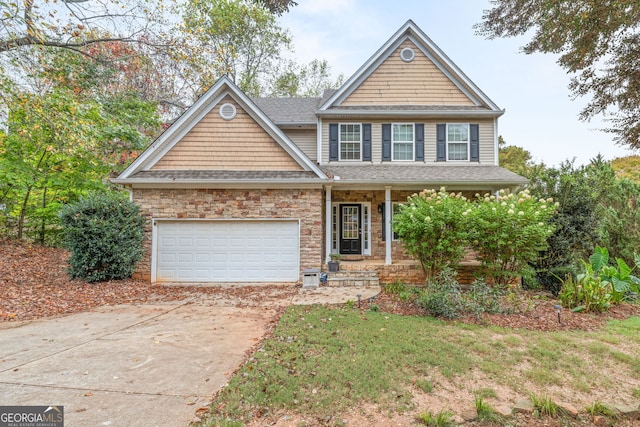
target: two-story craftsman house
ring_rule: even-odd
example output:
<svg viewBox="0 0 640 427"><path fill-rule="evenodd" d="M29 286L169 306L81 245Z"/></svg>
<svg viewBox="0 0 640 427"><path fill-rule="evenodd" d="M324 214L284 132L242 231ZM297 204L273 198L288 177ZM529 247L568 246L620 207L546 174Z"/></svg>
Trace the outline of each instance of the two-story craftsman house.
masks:
<svg viewBox="0 0 640 427"><path fill-rule="evenodd" d="M472 82L412 21L406 22L342 87L319 98L249 98L227 78L222 78L152 144L115 182L126 186L149 219L148 256L139 266L140 275L156 282L298 282L302 269L323 267L333 252L374 266L385 278L416 279L420 273L418 265L409 263L400 242L395 240L391 224L395 206L422 189L442 187L471 194L489 192L522 184L527 180L498 166L498 119L504 112Z"/></svg>

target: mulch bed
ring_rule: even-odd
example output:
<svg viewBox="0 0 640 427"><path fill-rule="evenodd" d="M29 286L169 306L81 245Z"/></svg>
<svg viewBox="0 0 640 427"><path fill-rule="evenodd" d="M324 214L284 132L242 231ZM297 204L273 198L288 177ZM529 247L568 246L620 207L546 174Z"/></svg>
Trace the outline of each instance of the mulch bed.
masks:
<svg viewBox="0 0 640 427"><path fill-rule="evenodd" d="M70 280L66 272L68 255L64 249L43 247L39 245L21 242L0 240L0 320L27 320L74 313L91 309L99 306L129 303L141 303L182 300L197 295L216 295L232 298L240 305L260 304L265 298L262 287L206 287L153 285L147 282L132 279L97 283L87 283L80 280ZM563 309L560 323L553 305L560 304L548 294L526 295L521 299L528 303L513 314L485 314L480 317L467 316L454 320L469 323L547 331L582 329L591 330L599 328L609 319L621 319L640 314L640 305L634 304L616 305L606 313L594 314L577 313ZM369 309L371 304L375 304L380 311L397 314L421 316L425 314L420 308L383 292L371 302L365 301L362 305L363 310ZM275 300L290 299L297 291L297 287L283 286L275 292L270 292L270 297Z"/></svg>
<svg viewBox="0 0 640 427"><path fill-rule="evenodd" d="M0 240L0 321L21 321L75 313L88 310L99 306L135 303L163 302L181 300L200 295L216 295L231 298L240 306L258 304L264 301L265 296L262 288L249 286L225 288L217 287L171 286L153 285L148 282L133 279L90 283L79 280L71 280L66 273L68 254L64 249L44 247L39 245L21 242ZM280 286L277 292L269 292L272 299L289 299L297 292L296 288Z"/></svg>
<svg viewBox="0 0 640 427"><path fill-rule="evenodd" d="M631 316L640 316L640 304L621 304L613 306L610 310L604 313L577 313L567 309L562 309L559 323L557 312L554 306L561 303L549 293L529 292L523 291L520 298L521 304L515 312L508 314L483 314L479 317L472 315L467 315L451 320L461 322L482 325L489 325L510 328L545 331L576 330L595 330L602 327L608 320L617 319L625 319ZM381 311L395 314L413 316L424 316L425 312L413 303L401 301L395 296L383 292L371 302L367 301L362 303L362 310L368 310L373 304Z"/></svg>

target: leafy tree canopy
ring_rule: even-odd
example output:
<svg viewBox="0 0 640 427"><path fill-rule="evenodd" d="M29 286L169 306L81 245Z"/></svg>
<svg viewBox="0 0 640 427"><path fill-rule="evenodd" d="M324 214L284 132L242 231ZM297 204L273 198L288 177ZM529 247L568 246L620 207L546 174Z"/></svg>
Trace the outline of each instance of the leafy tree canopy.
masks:
<svg viewBox="0 0 640 427"><path fill-rule="evenodd" d="M590 101L580 114L582 121L602 113L612 126L607 130L615 135L616 143L640 149L640 37L640 3L636 0L492 0L493 8L484 12L483 21L476 26L479 33L489 38L522 36L532 37L521 49L528 54L536 52L559 54L558 64L573 76L569 87L574 96L591 96Z"/></svg>
<svg viewBox="0 0 640 427"><path fill-rule="evenodd" d="M162 36L166 27L159 25L166 22L167 15L176 1L170 0L42 0L7 1L0 0L0 7L3 16L0 20L0 52L35 45L63 48L77 50L90 44L108 41L137 42L147 42L154 43L151 39L159 39L150 35ZM297 3L291 0L254 0L255 3L266 8L273 13L281 14Z"/></svg>

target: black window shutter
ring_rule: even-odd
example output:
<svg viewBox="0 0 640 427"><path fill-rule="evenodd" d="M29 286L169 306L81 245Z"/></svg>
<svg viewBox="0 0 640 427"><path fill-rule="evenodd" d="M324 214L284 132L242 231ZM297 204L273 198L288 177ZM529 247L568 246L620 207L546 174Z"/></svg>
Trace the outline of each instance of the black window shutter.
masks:
<svg viewBox="0 0 640 427"><path fill-rule="evenodd" d="M329 124L329 161L336 161L339 159L338 154L338 124Z"/></svg>
<svg viewBox="0 0 640 427"><path fill-rule="evenodd" d="M424 124L415 124L415 161L424 161Z"/></svg>
<svg viewBox="0 0 640 427"><path fill-rule="evenodd" d="M437 124L437 152L436 161L446 161L446 124Z"/></svg>
<svg viewBox="0 0 640 427"><path fill-rule="evenodd" d="M382 161L391 161L391 124L382 124Z"/></svg>
<svg viewBox="0 0 640 427"><path fill-rule="evenodd" d="M479 162L479 124L470 124L470 161Z"/></svg>
<svg viewBox="0 0 640 427"><path fill-rule="evenodd" d="M362 161L372 161L372 153L371 128L372 124L362 124L363 140L362 138L363 144L363 150Z"/></svg>

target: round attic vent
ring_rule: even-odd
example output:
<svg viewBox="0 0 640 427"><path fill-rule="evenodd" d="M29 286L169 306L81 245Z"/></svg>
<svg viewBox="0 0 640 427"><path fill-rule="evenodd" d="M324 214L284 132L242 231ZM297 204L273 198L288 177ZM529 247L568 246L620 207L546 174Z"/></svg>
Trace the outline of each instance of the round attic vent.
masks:
<svg viewBox="0 0 640 427"><path fill-rule="evenodd" d="M407 62L411 62L415 57L415 53L413 49L409 47L405 47L407 48L402 49L400 53L400 56L403 61Z"/></svg>
<svg viewBox="0 0 640 427"><path fill-rule="evenodd" d="M225 120L231 120L236 117L236 112L237 114L236 108L233 104L227 103L225 103L220 107L219 112L220 116Z"/></svg>

